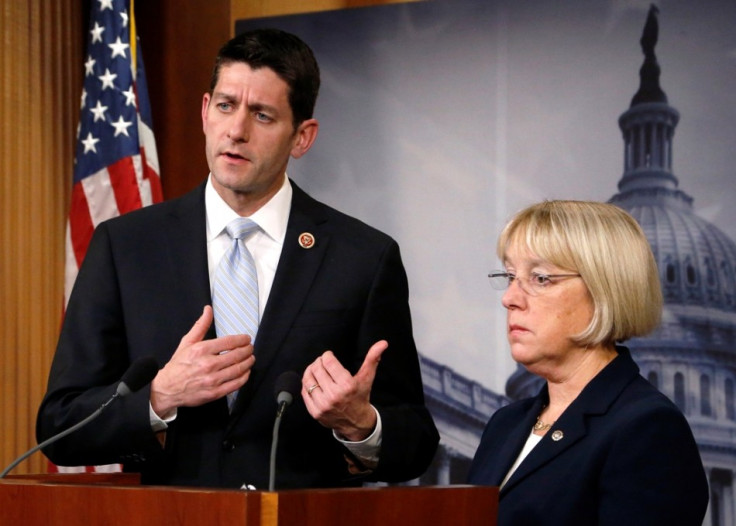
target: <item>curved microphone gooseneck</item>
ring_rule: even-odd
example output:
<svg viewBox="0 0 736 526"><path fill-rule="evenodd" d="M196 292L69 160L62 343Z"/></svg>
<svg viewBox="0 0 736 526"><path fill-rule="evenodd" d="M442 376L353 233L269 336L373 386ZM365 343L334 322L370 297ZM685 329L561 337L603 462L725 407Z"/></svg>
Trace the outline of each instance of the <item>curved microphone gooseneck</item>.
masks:
<svg viewBox="0 0 736 526"><path fill-rule="evenodd" d="M276 456L278 441L278 434L282 417L286 409L293 401L295 395L300 391L301 385L301 378L295 371L286 371L277 378L275 385L275 393L277 398L278 408L274 425L270 457L269 474L269 491L274 491L275 481L275 472Z"/></svg>
<svg viewBox="0 0 736 526"><path fill-rule="evenodd" d="M83 420L69 428L53 436L32 448L12 462L0 475L0 479L4 478L8 473L24 460L37 451L61 439L79 429L98 417L109 404L119 397L124 397L139 390L153 380L158 371L158 365L156 361L153 357L143 357L134 361L123 375L116 389L116 392L95 411Z"/></svg>

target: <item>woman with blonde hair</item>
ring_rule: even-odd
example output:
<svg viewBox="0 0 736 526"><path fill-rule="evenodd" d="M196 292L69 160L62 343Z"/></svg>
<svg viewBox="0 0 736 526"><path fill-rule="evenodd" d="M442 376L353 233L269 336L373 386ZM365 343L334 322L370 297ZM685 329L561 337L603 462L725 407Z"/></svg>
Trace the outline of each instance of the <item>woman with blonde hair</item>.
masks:
<svg viewBox="0 0 736 526"><path fill-rule="evenodd" d="M610 204L579 201L546 201L526 208L512 218L500 235L496 251L505 268L490 274L492 285L505 291L501 302L507 310L507 334L513 359L546 381L538 395L500 408L488 422L469 472L469 483L500 486L499 525L635 525L676 524L681 526L702 524L708 501L707 481L696 444L685 417L673 403L639 374L639 369L621 342L651 332L659 325L663 302L655 260L642 229L628 213Z"/></svg>

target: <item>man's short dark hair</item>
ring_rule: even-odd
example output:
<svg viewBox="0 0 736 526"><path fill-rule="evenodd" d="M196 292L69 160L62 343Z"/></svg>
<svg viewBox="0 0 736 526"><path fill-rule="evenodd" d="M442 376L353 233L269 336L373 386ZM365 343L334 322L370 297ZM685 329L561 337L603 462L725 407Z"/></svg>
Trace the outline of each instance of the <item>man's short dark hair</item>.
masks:
<svg viewBox="0 0 736 526"><path fill-rule="evenodd" d="M241 33L230 40L218 52L211 79L210 92L212 92L217 84L221 66L237 62L247 63L254 71L265 66L273 71L289 86L289 102L293 115L293 123L295 128L305 120L312 118L320 84L320 74L317 62L311 49L297 36L278 29L264 28Z"/></svg>

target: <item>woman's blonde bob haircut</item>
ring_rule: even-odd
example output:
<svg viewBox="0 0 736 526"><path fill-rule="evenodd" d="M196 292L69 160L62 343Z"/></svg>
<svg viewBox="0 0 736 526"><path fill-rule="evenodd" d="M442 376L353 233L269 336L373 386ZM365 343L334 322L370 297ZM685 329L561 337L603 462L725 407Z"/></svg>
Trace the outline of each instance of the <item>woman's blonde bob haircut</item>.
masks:
<svg viewBox="0 0 736 526"><path fill-rule="evenodd" d="M501 233L497 247L497 255L505 263L508 248L525 249L544 261L567 271L580 274L592 298L595 310L587 328L572 339L580 345L608 345L652 332L660 322L663 301L656 263L648 242L640 226L628 213L611 204L582 201L545 201L526 208L514 216Z"/></svg>

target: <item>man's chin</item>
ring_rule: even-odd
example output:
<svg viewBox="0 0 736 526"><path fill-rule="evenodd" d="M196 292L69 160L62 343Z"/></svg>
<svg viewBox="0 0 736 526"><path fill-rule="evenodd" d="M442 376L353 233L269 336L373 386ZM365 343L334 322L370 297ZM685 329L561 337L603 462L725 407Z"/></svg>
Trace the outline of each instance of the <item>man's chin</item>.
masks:
<svg viewBox="0 0 736 526"><path fill-rule="evenodd" d="M218 187L224 190L239 193L249 193L253 191L252 182L247 174L228 169L229 170L220 170L216 173L213 172L213 186Z"/></svg>

